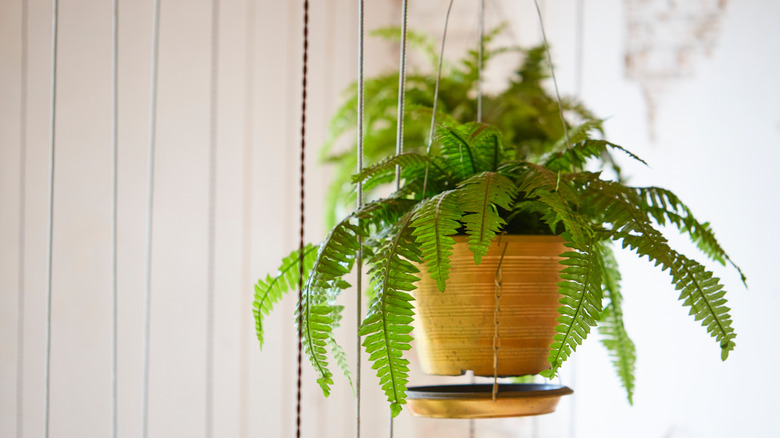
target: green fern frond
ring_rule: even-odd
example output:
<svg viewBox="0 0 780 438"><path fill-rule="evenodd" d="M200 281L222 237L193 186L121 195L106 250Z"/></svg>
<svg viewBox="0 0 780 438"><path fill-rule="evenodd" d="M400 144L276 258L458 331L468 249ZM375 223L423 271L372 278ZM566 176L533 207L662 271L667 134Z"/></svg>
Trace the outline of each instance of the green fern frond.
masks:
<svg viewBox="0 0 780 438"><path fill-rule="evenodd" d="M642 209L648 211L660 226L666 225L667 221L672 224L682 233L687 234L700 250L712 260L725 265L727 261L740 275L742 281L746 286L746 277L742 271L720 245L709 223L702 223L695 218L690 208L679 199L675 194L668 190L656 187L644 187L635 189L640 201Z"/></svg>
<svg viewBox="0 0 780 438"><path fill-rule="evenodd" d="M285 293L298 287L300 276L300 251L296 250L282 260L282 264L273 278L270 274L264 279L259 279L254 288L253 312L256 324L256 333L261 349L264 343L263 316L269 314L273 307L282 297ZM317 251L317 246L309 244L304 247L304 270L303 277L307 277L316 257Z"/></svg>
<svg viewBox="0 0 780 438"><path fill-rule="evenodd" d="M589 333L591 328L595 326L602 310L601 268L600 263L601 249L599 244L593 240L586 245L581 245L572 241L572 236L568 233L564 233L565 245L573 250L561 254L565 258L560 263L566 266L560 274L563 281L559 284L559 293L564 296L558 302L563 305L557 309L560 315L557 319L558 323L548 359L552 369L542 371L540 374L548 378L554 377L562 364L582 343Z"/></svg>
<svg viewBox="0 0 780 438"><path fill-rule="evenodd" d="M501 132L495 127L491 125L476 123L470 124L470 141L478 157L478 162L486 168L482 170L497 171L499 164L506 160L506 154L504 150Z"/></svg>
<svg viewBox="0 0 780 438"><path fill-rule="evenodd" d="M576 147L578 143L591 139L593 134L602 132L603 120L597 119L593 119L572 127L568 131L568 141L565 135L560 138L551 148L552 151L560 151L562 152L569 148L569 143Z"/></svg>
<svg viewBox="0 0 780 438"><path fill-rule="evenodd" d="M609 302L602 314L599 331L602 336L601 342L608 351L617 374L626 392L629 403L633 405L633 395L635 384L636 347L628 335L623 322L622 301L622 295L620 289L621 276L612 249L605 244L601 260L602 270L602 283Z"/></svg>
<svg viewBox="0 0 780 438"><path fill-rule="evenodd" d="M390 404L392 415L397 417L406 401L406 384L408 383L409 361L403 358L403 351L410 349L413 313L412 296L408 293L415 289L414 282L419 280L414 274L420 271L410 262L420 263L420 252L416 245L411 242L411 223L414 212L409 212L401 218L393 228L391 237L383 240L382 244L368 261L370 268L368 272L371 278L371 287L374 297L371 302L368 313L361 326L359 334L365 337L363 344L367 352Z"/></svg>
<svg viewBox="0 0 780 438"><path fill-rule="evenodd" d="M653 227L649 215L639 207L639 201L632 191L617 183L601 180L596 176L591 176L586 188L591 210L602 212L604 221L612 225L611 238L622 241L622 245L631 249L640 256L646 256L663 270L669 270L675 288L680 291L680 298L684 305L691 307L690 314L705 327L710 335L718 342L721 349L721 357L724 361L735 346L734 339L736 335L732 326L732 321L726 306L725 291L717 278L696 261L689 259L671 248L663 235Z"/></svg>
<svg viewBox="0 0 780 438"><path fill-rule="evenodd" d="M560 263L566 266L561 272L562 283L558 283L560 294L564 296L558 301L562 306L558 308L558 324L555 328L556 333L547 360L550 364L550 369L539 373L548 378L554 377L563 363L587 337L591 327L595 327L602 310L601 267L599 260L601 253L600 245L596 241L592 241L585 245L580 245L572 241L570 233L564 233L565 245L573 250L561 254L564 258Z"/></svg>
<svg viewBox="0 0 780 438"><path fill-rule="evenodd" d="M505 176L495 172L484 172L470 178L459 185L458 190L458 202L464 214L461 219L465 226L469 249L473 252L475 263L480 264L482 256L486 255L493 239L507 222L499 215L497 208L511 211L513 202L517 189L512 181Z"/></svg>
<svg viewBox="0 0 780 438"><path fill-rule="evenodd" d="M456 234L460 225L459 220L463 214L459 205L457 192L450 190L428 199L423 202L413 218L412 227L414 228L413 235L421 250L423 259L428 269L431 278L436 281L439 290L444 292L450 268L450 258L455 241L451 236Z"/></svg>
<svg viewBox="0 0 780 438"><path fill-rule="evenodd" d="M341 370L354 392L354 388L351 377L351 373L344 349L336 342L335 338L331 338L328 342L330 348L334 359L337 365ZM344 306L333 306L334 312L332 316L333 321L332 325L334 329L340 328Z"/></svg>
<svg viewBox="0 0 780 438"><path fill-rule="evenodd" d="M603 140L584 140L576 144L571 148L567 148L555 153L546 160L545 167L553 171L562 171L569 172L582 169L588 159L601 157L611 149L622 151L629 156L645 165L648 165L644 160L622 147L613 143Z"/></svg>
<svg viewBox="0 0 780 438"><path fill-rule="evenodd" d="M339 308L333 304L333 298L350 285L342 277L350 272L359 248L358 237L367 235L364 228L353 224L352 217L348 217L338 224L321 244L304 289L302 298L296 311L296 319L302 338L303 350L318 376L317 381L326 397L333 382L326 355L326 346L334 337L333 333L334 325L339 318Z"/></svg>
<svg viewBox="0 0 780 438"><path fill-rule="evenodd" d="M448 169L454 172L456 178L463 180L478 172L479 167L477 162L478 158L469 141L469 133L467 128L463 125L455 126L442 126L437 129L438 140L442 148L442 155L447 161Z"/></svg>
<svg viewBox="0 0 780 438"><path fill-rule="evenodd" d="M412 152L408 152L388 157L373 165L365 168L358 174L352 176L352 184L365 181L379 174L392 173L394 174L396 166L403 168L416 167L425 167L426 163L430 164L434 171L441 173L445 173L435 161L430 159L424 155Z"/></svg>
<svg viewBox="0 0 780 438"><path fill-rule="evenodd" d="M518 189L525 194L525 199L536 199L545 204L553 211L556 215L545 215L545 219L552 230L556 229L558 220L562 222L575 243L581 246L589 246L593 236L593 232L588 222L584 220L582 215L576 213L578 197L570 183L566 179L562 179L560 173L553 172L546 168L532 163L526 163L526 170L519 181Z"/></svg>

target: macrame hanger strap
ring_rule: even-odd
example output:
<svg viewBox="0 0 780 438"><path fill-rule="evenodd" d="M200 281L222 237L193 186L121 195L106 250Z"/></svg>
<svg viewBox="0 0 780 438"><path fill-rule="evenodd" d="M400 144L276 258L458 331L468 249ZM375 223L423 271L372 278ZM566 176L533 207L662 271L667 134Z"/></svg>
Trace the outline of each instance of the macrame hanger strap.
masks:
<svg viewBox="0 0 780 438"><path fill-rule="evenodd" d="M508 242L506 242L503 247L494 279L495 289L494 329L493 344L493 376L492 399L495 403L498 393L498 371L497 373L499 355L500 341L501 300L503 283L503 272L502 267L505 254L508 246ZM505 232L502 232L499 236L497 246L501 248L502 239Z"/></svg>
<svg viewBox="0 0 780 438"><path fill-rule="evenodd" d="M549 63L551 75L553 82L560 118L566 142L569 149L573 147L569 134L567 124L564 117L563 106L554 70L552 59L546 34L542 15L538 0L534 0L535 5L538 17L546 55Z"/></svg>
<svg viewBox="0 0 780 438"><path fill-rule="evenodd" d="M305 158L307 86L308 62L309 6L309 0L304 0L303 5L303 51L302 84L301 117L300 175L299 254L298 315L302 315L302 304L304 281L304 235L305 213ZM297 373L296 396L296 437L301 438L302 379L302 358L303 354L302 341L302 323L299 321L297 333Z"/></svg>

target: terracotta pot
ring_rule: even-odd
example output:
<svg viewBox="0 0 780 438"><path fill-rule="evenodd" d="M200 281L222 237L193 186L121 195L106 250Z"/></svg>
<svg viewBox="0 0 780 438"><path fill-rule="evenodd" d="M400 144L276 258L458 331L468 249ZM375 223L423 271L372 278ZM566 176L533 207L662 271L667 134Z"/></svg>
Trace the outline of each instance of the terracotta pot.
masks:
<svg viewBox="0 0 780 438"><path fill-rule="evenodd" d="M505 244L506 250L502 264L503 286L501 290L497 363L497 375L502 376L518 376L538 373L549 368L547 358L555 331L559 296L558 289L561 254L566 250L559 236L504 235L498 247L498 237L479 266L475 264L473 254L467 247L466 236L455 236L456 243L451 259L452 265L445 292L440 292L424 266L419 266L422 280L417 283L415 330L416 347L423 372L436 375L459 375L468 370L473 370L475 375L492 376L494 371L494 352L493 343L495 330L496 290L495 281L499 261Z"/></svg>

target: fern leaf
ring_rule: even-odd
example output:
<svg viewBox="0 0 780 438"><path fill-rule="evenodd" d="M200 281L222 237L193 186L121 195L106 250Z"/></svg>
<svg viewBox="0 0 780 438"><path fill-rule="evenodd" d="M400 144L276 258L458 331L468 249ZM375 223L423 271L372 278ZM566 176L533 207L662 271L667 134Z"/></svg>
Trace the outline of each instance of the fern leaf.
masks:
<svg viewBox="0 0 780 438"><path fill-rule="evenodd" d="M476 156L477 170L496 171L501 163L506 159L506 154L504 150L501 132L494 126L481 123L468 123L462 127L463 132L468 135L468 140L471 145Z"/></svg>
<svg viewBox="0 0 780 438"><path fill-rule="evenodd" d="M663 270L669 270L675 288L680 291L680 300L691 309L690 314L705 327L710 335L718 342L721 349L721 357L724 361L735 346L734 340L736 336L726 304L725 293L719 279L697 262L686 257L671 248L663 235L654 228L647 213L639 207L639 201L630 190L614 182L603 181L596 177L591 177L586 188L591 209L603 212L605 222L612 224L611 237L615 240L621 240L624 248L628 247L641 256L645 256Z"/></svg>
<svg viewBox="0 0 780 438"><path fill-rule="evenodd" d="M533 163L526 163L526 170L519 180L518 189L525 194L526 199L536 199L545 204L553 211L556 215L546 215L545 219L553 230L558 222L562 220L574 243L583 246L589 246L593 235L590 225L573 209L577 207L578 196L574 191L569 182L560 178L560 174Z"/></svg>
<svg viewBox="0 0 780 438"><path fill-rule="evenodd" d="M333 329L339 318L339 308L333 304L333 298L350 285L341 278L351 271L358 249L358 237L367 235L364 229L351 223L351 215L338 224L321 244L304 289L302 298L296 311L296 319L302 338L303 350L318 376L317 381L326 397L333 382L326 355L326 346L334 338Z"/></svg>
<svg viewBox="0 0 780 438"><path fill-rule="evenodd" d="M633 405L633 396L635 381L636 347L628 335L623 322L622 301L622 296L619 283L621 278L613 252L609 246L603 246L603 252L601 261L602 267L602 281L609 303L604 310L599 327L599 331L602 336L601 341L611 357L614 368L626 392L629 403Z"/></svg>
<svg viewBox="0 0 780 438"><path fill-rule="evenodd" d="M542 371L540 374L548 378L555 376L562 363L570 356L589 334L591 327L595 326L602 310L602 299L600 258L601 252L598 242L592 241L587 245L580 245L573 242L569 233L564 233L565 245L573 250L561 254L565 258L560 263L566 266L561 272L560 276L563 280L559 285L559 291L563 296L558 302L563 305L557 309L560 315L557 319L558 323L548 359L552 369Z"/></svg>
<svg viewBox="0 0 780 438"><path fill-rule="evenodd" d="M410 349L413 313L412 296L408 293L415 288L414 283L419 279L414 274L420 271L410 262L421 262L419 250L411 241L411 222L414 212L409 212L401 218L393 228L391 238L385 240L368 261L370 268L368 272L371 277L371 289L374 296L371 302L368 313L361 326L359 334L365 337L363 344L367 352L390 404L392 415L397 417L406 401L406 384L408 383L409 361L403 358L403 351Z"/></svg>
<svg viewBox="0 0 780 438"><path fill-rule="evenodd" d="M438 140L442 147L442 154L448 162L448 168L454 172L457 179L462 180L467 178L478 172L479 167L477 161L478 158L475 153L472 146L468 140L469 136L469 132L464 125L454 127L448 126L442 126L437 129Z"/></svg>
<svg viewBox="0 0 780 438"><path fill-rule="evenodd" d="M352 176L352 183L356 183L365 181L379 174L384 174L389 172L394 173L396 166L404 168L414 166L420 166L424 168L426 163L431 163L436 168L438 168L437 164L424 155L412 152L408 152L397 155L394 155L386 158L374 165L365 168L358 174ZM444 172L439 169L442 173Z"/></svg>
<svg viewBox="0 0 780 438"><path fill-rule="evenodd" d="M335 338L331 338L328 343L335 361L350 385L354 393L354 388L351 377L351 373L345 352L341 346L336 342ZM334 329L337 329L340 325L342 318L341 314L344 308L343 306L333 306L334 312L332 316Z"/></svg>
<svg viewBox="0 0 780 438"><path fill-rule="evenodd" d="M742 282L746 285L747 278L739 267L724 250L716 238L709 223L702 223L695 218L690 208L679 199L675 194L668 190L656 187L635 188L643 209L649 212L659 225L666 225L667 221L675 226L682 233L687 234L700 250L712 260L725 265L727 261L740 275Z"/></svg>
<svg viewBox="0 0 780 438"><path fill-rule="evenodd" d="M428 268L431 278L436 281L439 290L444 292L451 264L449 258L452 254L452 249L455 242L451 236L456 234L460 225L459 220L463 214L458 203L458 198L455 191L447 191L424 201L413 218L412 225L414 229L412 233L420 247L423 259Z"/></svg>
<svg viewBox="0 0 780 438"><path fill-rule="evenodd" d="M276 276L269 275L264 279L259 279L254 288L253 312L256 324L256 333L261 349L264 343L263 316L269 314L273 307L282 297L285 293L298 287L300 275L300 251L296 250L288 256L284 258ZM304 247L304 278L306 278L314 262L316 255L317 246L309 244Z"/></svg>
<svg viewBox="0 0 780 438"><path fill-rule="evenodd" d="M458 186L459 202L464 213L461 220L465 225L469 249L473 252L475 263L479 264L483 255L487 254L491 243L495 236L506 223L504 219L499 215L497 207L507 210L511 210L513 201L517 190L513 182L508 178L496 172L484 172L470 178Z"/></svg>
<svg viewBox="0 0 780 438"><path fill-rule="evenodd" d="M598 140L586 139L576 144L571 148L567 148L552 155L545 163L545 167L553 171L572 171L583 168L586 162L590 158L596 158L600 157L611 149L622 151L629 156L645 165L648 165L644 160L622 147L604 140Z"/></svg>

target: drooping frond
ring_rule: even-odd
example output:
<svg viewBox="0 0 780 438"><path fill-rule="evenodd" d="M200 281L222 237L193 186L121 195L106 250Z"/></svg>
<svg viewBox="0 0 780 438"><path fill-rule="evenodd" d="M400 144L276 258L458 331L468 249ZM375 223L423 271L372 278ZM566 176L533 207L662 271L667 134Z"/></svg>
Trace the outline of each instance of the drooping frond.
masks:
<svg viewBox="0 0 780 438"><path fill-rule="evenodd" d="M583 219L582 215L576 213L578 197L568 181L561 178L561 173L553 172L546 168L532 163L526 163L526 171L522 174L517 188L524 193L525 199L536 199L545 204L553 211L556 215L546 215L545 219L551 228L555 229L558 221L562 222L574 242L581 246L589 246L593 235L590 225Z"/></svg>
<svg viewBox="0 0 780 438"><path fill-rule="evenodd" d="M568 133L568 138L564 135L552 146L550 156L558 152L562 152L569 148L569 143L576 147L578 143L591 139L593 134L602 133L603 120L597 119L588 119L583 123L569 128ZM547 160L543 160L545 163Z"/></svg>
<svg viewBox="0 0 780 438"><path fill-rule="evenodd" d="M442 155L447 161L448 168L452 171L459 180L465 179L478 172L480 168L477 156L469 140L469 131L464 124L455 126L442 126L437 129L438 140L442 148Z"/></svg>
<svg viewBox="0 0 780 438"><path fill-rule="evenodd" d="M636 350L635 345L628 335L623 322L622 299L620 288L621 276L613 253L609 245L602 246L603 252L601 261L602 269L602 282L608 303L605 308L598 328L602 337L601 341L609 353L616 372L626 392L629 403L633 405L633 397L635 377Z"/></svg>
<svg viewBox="0 0 780 438"><path fill-rule="evenodd" d="M458 201L464 214L460 220L465 224L469 249L473 252L475 263L480 264L482 256L487 253L492 241L501 228L507 223L499 214L497 208L512 210L512 205L517 189L511 179L496 172L484 172L470 178L462 183L458 189Z"/></svg>
<svg viewBox="0 0 780 438"><path fill-rule="evenodd" d="M549 157L544 166L553 171L564 171L569 172L582 169L588 159L601 157L611 149L622 151L630 157L647 166L646 162L631 152L620 146L604 140L595 140L588 139L578 142L571 148L563 149Z"/></svg>
<svg viewBox="0 0 780 438"><path fill-rule="evenodd" d="M725 265L727 262L732 265L739 274L743 283L746 284L746 277L742 271L734 262L720 245L715 236L709 223L698 221L693 215L691 209L678 198L675 194L668 190L656 187L644 187L634 189L639 198L642 209L649 212L659 225L665 225L667 221L675 226L679 231L688 235L701 251L711 259Z"/></svg>
<svg viewBox="0 0 780 438"><path fill-rule="evenodd" d="M463 214L459 205L457 193L451 190L425 200L414 216L412 225L414 229L413 235L421 250L423 259L428 269L431 278L436 281L439 290L444 291L450 268L450 258L455 241L451 236L456 234L460 225L459 220Z"/></svg>
<svg viewBox="0 0 780 438"><path fill-rule="evenodd" d="M401 218L393 228L390 235L381 244L367 261L370 267L368 272L371 278L371 288L374 297L371 302L368 313L361 326L359 334L365 337L363 344L380 380L380 384L388 399L393 417L399 414L406 401L406 385L408 381L409 361L403 358L403 352L410 349L413 313L413 297L408 293L415 288L414 283L419 279L414 274L420 271L410 262L420 263L420 251L411 240L411 223L414 212L409 212Z"/></svg>
<svg viewBox="0 0 780 438"><path fill-rule="evenodd" d="M407 152L399 155L395 155L388 157L373 165L365 168L358 174L352 176L352 183L362 182L379 174L383 174L387 173L394 174L396 166L404 168L419 166L424 168L426 163L432 164L434 171L438 170L441 174L443 172L434 161L424 155L412 152Z"/></svg>
<svg viewBox="0 0 780 438"><path fill-rule="evenodd" d="M282 260L282 263L275 276L267 275L265 279L260 278L254 288L253 312L256 324L256 333L261 349L264 343L263 316L269 314L274 305L280 300L285 293L298 287L300 276L300 251L296 250ZM317 246L309 244L304 247L304 278L307 277L316 257L317 251Z"/></svg>
<svg viewBox="0 0 780 438"><path fill-rule="evenodd" d="M565 245L572 249L563 254L564 259L560 263L566 266L560 274L563 281L559 284L559 293L564 296L558 302L563 305L558 308L558 323L548 358L551 369L540 372L544 377L553 378L563 363L582 343L589 333L591 328L595 326L602 310L602 300L600 254L600 246L594 239L586 245L581 245L573 242L569 233L564 233Z"/></svg>
<svg viewBox="0 0 780 438"><path fill-rule="evenodd" d="M477 123L471 123L465 126L469 129L469 139L477 157L477 163L484 168L479 170L497 171L500 163L506 161L506 154L503 147L502 136L499 130L495 126Z"/></svg>
<svg viewBox="0 0 780 438"><path fill-rule="evenodd" d="M342 277L351 271L358 249L358 237L366 235L364 227L353 224L352 217L348 217L338 224L321 244L304 289L302 299L296 311L296 318L302 337L303 350L318 375L317 381L325 396L329 395L330 387L333 382L326 355L326 346L334 339L333 334L334 324L340 319L338 306L333 305L333 298L350 286Z"/></svg>
<svg viewBox="0 0 780 438"><path fill-rule="evenodd" d="M646 256L663 270L669 270L675 288L680 291L680 300L691 308L690 314L706 328L708 332L720 344L722 360L726 359L735 346L734 340L736 336L726 304L725 293L719 279L697 262L686 257L671 248L662 233L654 228L647 213L639 208L639 200L630 190L617 183L602 180L591 176L585 188L591 210L603 213L603 221L612 225L611 238L622 241L622 246L630 248L640 256Z"/></svg>
<svg viewBox="0 0 780 438"><path fill-rule="evenodd" d="M341 346L336 342L335 338L330 338L328 342L331 352L336 363L349 383L350 387L354 388L351 377L351 373L345 352ZM341 321L343 317L342 312L345 306L333 306L334 312L332 317L333 319L333 328L336 329L340 326Z"/></svg>

